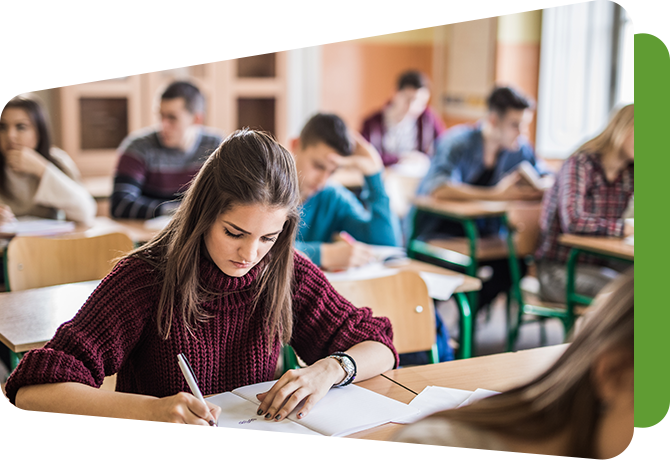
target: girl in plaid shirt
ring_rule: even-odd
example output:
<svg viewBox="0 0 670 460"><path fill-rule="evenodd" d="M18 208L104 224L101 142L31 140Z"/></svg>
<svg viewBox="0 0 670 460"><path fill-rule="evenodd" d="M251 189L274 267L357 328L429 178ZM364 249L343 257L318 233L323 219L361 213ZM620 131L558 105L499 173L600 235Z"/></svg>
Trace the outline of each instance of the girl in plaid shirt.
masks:
<svg viewBox="0 0 670 460"><path fill-rule="evenodd" d="M571 157L566 160L557 176L554 186L544 196L542 213L540 219L541 230L540 245L535 255L541 296L545 301L565 303L566 290L566 265L569 249L558 242L559 235L564 233L599 236L626 237L633 233L633 228L624 222L623 215L629 201L633 195L634 175L634 107L630 104L620 109L613 117L603 132L580 147ZM592 297L624 267L593 256L582 255L578 262L575 283L575 288L578 293Z"/></svg>

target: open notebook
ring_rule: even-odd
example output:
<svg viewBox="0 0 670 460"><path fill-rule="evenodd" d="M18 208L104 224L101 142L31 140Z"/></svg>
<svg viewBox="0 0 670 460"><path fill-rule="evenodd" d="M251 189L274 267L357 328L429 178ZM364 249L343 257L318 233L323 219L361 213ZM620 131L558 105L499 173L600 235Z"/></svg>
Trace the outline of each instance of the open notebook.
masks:
<svg viewBox="0 0 670 460"><path fill-rule="evenodd" d="M342 388L332 388L312 409L306 417L298 419L296 410L285 419L279 422L266 419L256 414L259 404L256 394L268 391L276 381L271 381L250 385L206 398L210 402L221 407L222 412L218 420L218 426L222 427L331 436L343 436L378 426L396 419L400 419L417 414L417 410L407 405L358 386L352 385Z"/></svg>

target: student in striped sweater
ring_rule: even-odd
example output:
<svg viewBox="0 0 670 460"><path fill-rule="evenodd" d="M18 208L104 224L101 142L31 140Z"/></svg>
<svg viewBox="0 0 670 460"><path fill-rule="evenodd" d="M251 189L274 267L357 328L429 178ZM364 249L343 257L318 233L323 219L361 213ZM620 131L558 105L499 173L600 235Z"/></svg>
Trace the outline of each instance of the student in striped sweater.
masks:
<svg viewBox="0 0 670 460"><path fill-rule="evenodd" d="M111 199L111 216L118 218L146 219L173 213L179 204L182 195L191 180L211 153L215 150L222 140L221 135L214 130L202 126L204 111L204 99L197 87L190 83L182 81L178 81L169 85L161 95L160 108L160 126L143 129L128 136L121 144L118 150L119 158L114 179L114 187Z"/></svg>
<svg viewBox="0 0 670 460"><path fill-rule="evenodd" d="M294 250L293 244L299 219L299 197L296 167L290 153L267 135L246 129L229 136L204 164L168 226L150 242L123 258L102 282L73 319L63 324L45 347L28 352L7 381L6 393L11 402L24 409L207 425L214 422L221 409L203 403L190 393L175 358L181 352L189 359L203 394L214 394L273 379L282 344L289 343L309 366L286 372L269 391L258 395L258 415L281 421L302 401L306 402L297 415L303 418L330 388L373 377L397 365L389 319L373 317L369 308L356 308L335 291L318 268ZM99 390L105 376L118 373L116 392Z"/></svg>

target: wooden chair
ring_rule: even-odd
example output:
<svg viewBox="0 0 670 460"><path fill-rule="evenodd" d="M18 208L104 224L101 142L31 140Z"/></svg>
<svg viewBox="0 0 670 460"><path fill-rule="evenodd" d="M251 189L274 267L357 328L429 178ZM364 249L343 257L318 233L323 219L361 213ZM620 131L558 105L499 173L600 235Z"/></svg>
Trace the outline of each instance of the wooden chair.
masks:
<svg viewBox="0 0 670 460"><path fill-rule="evenodd" d="M11 240L6 251L6 284L9 290L15 291L75 282L100 279L107 275L113 266L114 259L133 249L133 241L124 233L110 233L91 237L57 238L33 237L16 237Z"/></svg>
<svg viewBox="0 0 670 460"><path fill-rule="evenodd" d="M100 279L106 276L113 267L115 259L132 250L134 246L133 242L125 233L110 233L91 237L57 238L31 237L16 237L11 240L6 250L5 263L6 286L9 290L16 291L68 283ZM105 378L101 388L114 391L116 374Z"/></svg>
<svg viewBox="0 0 670 460"><path fill-rule="evenodd" d="M333 287L344 297L358 307L368 306L376 316L384 316L389 318L393 327L394 345L399 353L406 353L422 351L429 351L431 364L439 362L436 341L436 330L433 301L429 295L425 283L418 273L408 271L402 271L393 275L384 277L360 280L338 281L332 282Z"/></svg>

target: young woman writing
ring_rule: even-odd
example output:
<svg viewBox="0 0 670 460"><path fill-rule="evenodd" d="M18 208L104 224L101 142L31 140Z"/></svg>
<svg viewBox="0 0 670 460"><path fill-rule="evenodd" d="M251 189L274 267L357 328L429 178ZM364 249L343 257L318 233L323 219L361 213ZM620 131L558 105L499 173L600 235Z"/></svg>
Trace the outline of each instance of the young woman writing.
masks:
<svg viewBox="0 0 670 460"><path fill-rule="evenodd" d="M16 96L6 105L0 116L0 224L11 220L15 216L29 215L46 218L57 218L59 211L63 211L65 219L89 224L95 216L97 208L94 199L79 182L79 172L71 158L63 151L55 147L51 146L45 111L37 100L28 96Z"/></svg>
<svg viewBox="0 0 670 460"><path fill-rule="evenodd" d="M190 362L203 394L213 394L273 378L282 344L290 343L308 366L285 373L267 394L260 394L258 414L280 421L304 400L299 416L304 416L331 387L373 377L397 364L389 320L372 316L368 308L357 309L334 291L320 270L292 248L298 223L299 192L295 165L290 153L264 133L245 130L231 134L209 158L192 183L170 224L152 241L123 258L97 288L73 320L63 324L45 348L28 352L7 382L6 391L10 401L25 409L208 425L219 413L217 406L203 404L191 394L178 366L177 353L183 353ZM118 372L116 392L98 390L104 377Z"/></svg>

